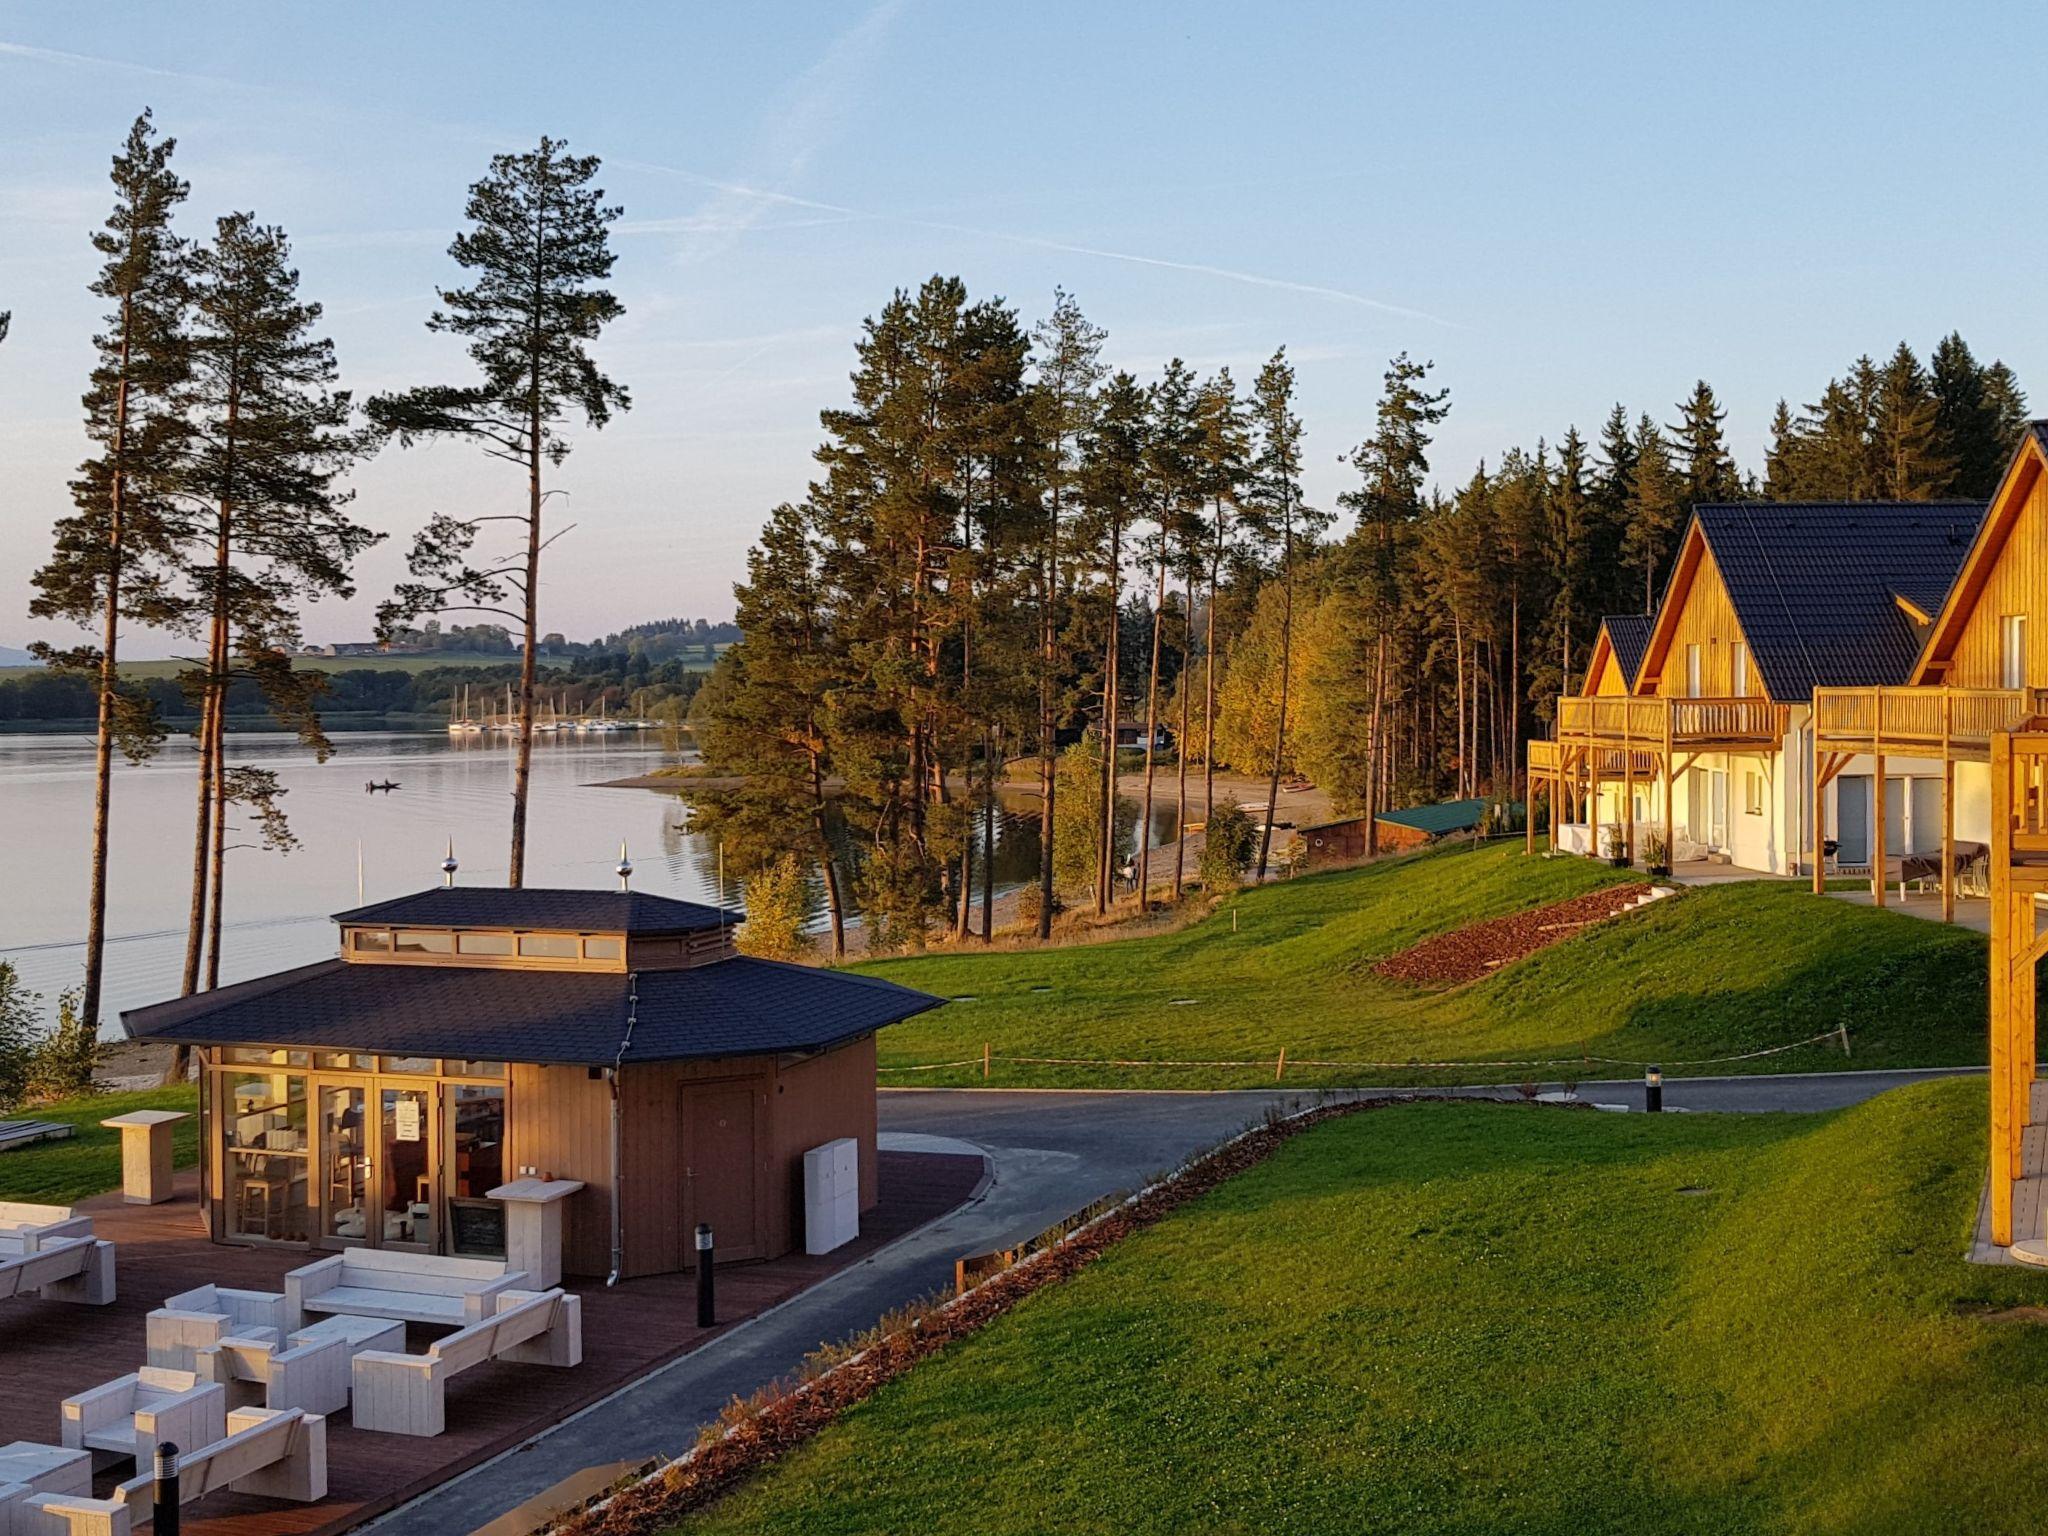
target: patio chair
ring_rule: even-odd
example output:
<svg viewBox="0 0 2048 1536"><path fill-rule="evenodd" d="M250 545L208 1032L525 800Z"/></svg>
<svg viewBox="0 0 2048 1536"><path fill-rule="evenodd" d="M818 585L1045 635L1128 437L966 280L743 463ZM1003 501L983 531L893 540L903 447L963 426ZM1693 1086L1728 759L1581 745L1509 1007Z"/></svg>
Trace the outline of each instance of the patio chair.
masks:
<svg viewBox="0 0 2048 1536"><path fill-rule="evenodd" d="M132 1457L140 1468L151 1464L159 1443L169 1441L183 1447L207 1445L225 1436L226 1402L225 1389L190 1372L148 1367L62 1401L62 1445Z"/></svg>
<svg viewBox="0 0 2048 1536"><path fill-rule="evenodd" d="M146 1314L146 1362L149 1366L178 1370L194 1371L196 1353L230 1336L247 1338L264 1336L259 1330L268 1330L273 1340L283 1335L285 1322L285 1299L282 1293L237 1289L207 1284L167 1298L163 1306Z"/></svg>

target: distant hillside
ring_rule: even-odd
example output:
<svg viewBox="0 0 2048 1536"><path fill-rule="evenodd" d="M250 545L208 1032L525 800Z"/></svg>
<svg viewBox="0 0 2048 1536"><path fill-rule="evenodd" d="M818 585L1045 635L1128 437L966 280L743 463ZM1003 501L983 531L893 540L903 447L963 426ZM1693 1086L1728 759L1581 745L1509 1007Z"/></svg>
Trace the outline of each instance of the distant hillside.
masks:
<svg viewBox="0 0 2048 1536"><path fill-rule="evenodd" d="M27 650L0 644L0 667L9 666L24 666L33 664L35 659Z"/></svg>

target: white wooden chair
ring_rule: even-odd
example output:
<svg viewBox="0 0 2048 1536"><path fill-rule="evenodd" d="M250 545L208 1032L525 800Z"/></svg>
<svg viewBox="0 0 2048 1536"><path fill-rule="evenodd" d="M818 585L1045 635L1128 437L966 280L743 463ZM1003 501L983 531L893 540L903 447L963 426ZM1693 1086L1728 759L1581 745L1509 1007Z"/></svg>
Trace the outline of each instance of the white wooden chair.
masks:
<svg viewBox="0 0 2048 1536"><path fill-rule="evenodd" d="M61 1408L62 1445L134 1457L139 1470L151 1466L158 1444L167 1440L181 1447L208 1445L225 1436L226 1400L224 1387L189 1372L146 1367L63 1401Z"/></svg>
<svg viewBox="0 0 2048 1536"><path fill-rule="evenodd" d="M295 1410L284 1412L249 1407L228 1415L221 1437L179 1457L179 1503L184 1505L224 1488L247 1494L310 1503L324 1499L327 1489L325 1418ZM136 1527L154 1522L154 1471L153 1466L120 1484L109 1499L50 1494L22 1485L0 1486L0 1536L127 1536Z"/></svg>
<svg viewBox="0 0 2048 1536"><path fill-rule="evenodd" d="M21 1256L35 1253L44 1240L66 1237L90 1237L93 1231L91 1217L76 1215L70 1207L20 1202L0 1201L0 1256Z"/></svg>
<svg viewBox="0 0 2048 1536"><path fill-rule="evenodd" d="M524 1271L510 1270L502 1260L457 1258L372 1249L351 1249L289 1272L285 1277L286 1333L305 1327L306 1313L341 1313L461 1327L490 1316L496 1295L525 1281Z"/></svg>
<svg viewBox="0 0 2048 1536"><path fill-rule="evenodd" d="M114 1244L87 1236L43 1236L37 1237L35 1251L12 1256L0 1255L0 1300L27 1294L39 1295L45 1299L93 1305L108 1305L116 1299Z"/></svg>
<svg viewBox="0 0 2048 1536"><path fill-rule="evenodd" d="M352 1423L359 1429L430 1437L444 1432L446 1383L453 1375L494 1359L567 1368L581 1363L580 1296L557 1289L542 1292L508 1291L498 1296L499 1310L493 1315L434 1342L423 1355L376 1351L359 1352L352 1363Z"/></svg>
<svg viewBox="0 0 2048 1536"><path fill-rule="evenodd" d="M285 1299L282 1293L236 1289L207 1284L167 1298L163 1306L146 1314L146 1364L169 1369L194 1370L197 1352L232 1336L242 1338L263 1337L257 1330L270 1330L280 1338L285 1330Z"/></svg>
<svg viewBox="0 0 2048 1536"><path fill-rule="evenodd" d="M351 1352L346 1338L335 1336L281 1346L274 1334L268 1337L230 1335L196 1351L193 1370L200 1379L212 1381L226 1388L231 1404L238 1409L260 1397L262 1406L275 1411L297 1409L316 1416L336 1412L348 1406Z"/></svg>

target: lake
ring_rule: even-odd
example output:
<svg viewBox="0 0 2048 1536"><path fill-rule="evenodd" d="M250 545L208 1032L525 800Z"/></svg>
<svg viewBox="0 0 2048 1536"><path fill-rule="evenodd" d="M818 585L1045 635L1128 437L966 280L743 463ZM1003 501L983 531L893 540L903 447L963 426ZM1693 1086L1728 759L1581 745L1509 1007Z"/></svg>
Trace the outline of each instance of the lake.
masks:
<svg viewBox="0 0 2048 1536"><path fill-rule="evenodd" d="M336 751L323 765L287 734L229 733L230 760L275 769L286 791L282 804L302 847L287 856L265 851L231 831L228 864L220 980L225 984L325 958L336 951L331 914L357 905L360 898L372 902L437 884L447 840L453 838L460 883L501 885L506 877L513 747L506 735L450 736L445 732L335 732ZM528 885L610 888L622 838L633 860L633 888L707 903L719 899L718 848L685 828L685 807L672 794L594 786L650 771L673 759L656 731L592 736L545 736L536 740L529 817ZM57 994L82 976L92 790L92 742L82 735L0 735L0 950L53 1016ZM193 832L196 756L191 737L179 735L143 766L116 759L102 1018L108 1035L119 1036L118 1011L177 996L183 960ZM996 857L998 891L1036 877L1036 803L1026 799L999 816ZM1170 800L1153 818L1154 843L1174 836ZM390 793L365 793L366 780L400 784ZM739 904L737 879L725 888L728 901Z"/></svg>

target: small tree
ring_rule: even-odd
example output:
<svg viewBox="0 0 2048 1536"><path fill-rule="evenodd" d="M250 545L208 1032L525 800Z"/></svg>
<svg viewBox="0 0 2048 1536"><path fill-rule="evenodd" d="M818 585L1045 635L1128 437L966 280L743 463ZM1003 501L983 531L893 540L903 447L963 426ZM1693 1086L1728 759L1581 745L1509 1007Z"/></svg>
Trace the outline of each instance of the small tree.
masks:
<svg viewBox="0 0 2048 1536"><path fill-rule="evenodd" d="M1108 821L1103 804L1103 775L1100 739L1091 728L1081 740L1062 751L1058 766L1054 875L1056 896L1081 897L1094 890L1103 855L1103 835ZM1119 796L1116 819L1116 850L1123 848L1136 824L1137 804L1126 796Z"/></svg>
<svg viewBox="0 0 2048 1536"><path fill-rule="evenodd" d="M811 943L804 932L813 911L813 897L804 864L793 854L783 854L745 879L744 898L747 917L736 938L739 949L746 954L774 960L797 960L807 953Z"/></svg>
<svg viewBox="0 0 2048 1536"><path fill-rule="evenodd" d="M27 1096L46 1101L78 1097L100 1091L95 1075L104 1052L93 1024L82 1014L80 989L72 988L60 995L58 1023L34 1047L28 1064Z"/></svg>
<svg viewBox="0 0 2048 1536"><path fill-rule="evenodd" d="M1259 852L1260 832L1235 798L1227 798L1217 804L1208 819L1198 868L1204 889L1213 894L1236 888L1245 872L1250 869Z"/></svg>
<svg viewBox="0 0 2048 1536"><path fill-rule="evenodd" d="M21 1098L28 1084L42 997L24 986L12 961L0 960L0 1111L12 1108Z"/></svg>

